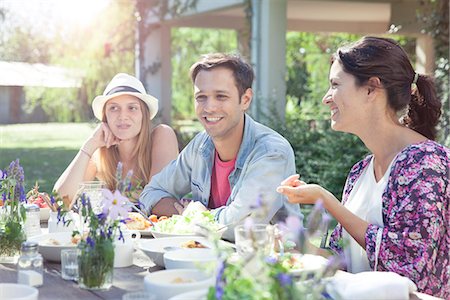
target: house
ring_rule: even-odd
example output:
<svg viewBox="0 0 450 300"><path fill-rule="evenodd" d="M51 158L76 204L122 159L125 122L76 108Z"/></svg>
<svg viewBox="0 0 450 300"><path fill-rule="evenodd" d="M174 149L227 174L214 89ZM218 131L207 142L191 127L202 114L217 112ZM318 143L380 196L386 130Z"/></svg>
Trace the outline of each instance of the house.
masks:
<svg viewBox="0 0 450 300"><path fill-rule="evenodd" d="M35 108L33 112L29 113L25 112L23 108L26 96L23 87L65 88L80 88L82 79L79 73L75 72L59 67L40 64L32 64L20 62L12 62L0 61L0 124L20 123L31 122L42 122L47 121L48 117L40 107Z"/></svg>

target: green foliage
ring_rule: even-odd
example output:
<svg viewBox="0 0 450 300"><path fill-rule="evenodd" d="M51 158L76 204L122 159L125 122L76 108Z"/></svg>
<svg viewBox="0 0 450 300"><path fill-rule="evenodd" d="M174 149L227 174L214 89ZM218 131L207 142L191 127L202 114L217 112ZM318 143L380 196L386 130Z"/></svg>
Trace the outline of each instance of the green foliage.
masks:
<svg viewBox="0 0 450 300"><path fill-rule="evenodd" d="M425 25L424 32L425 32L433 37L434 47L436 60L435 71L434 75L439 99L441 99L443 107L440 128L440 133L439 140L447 146L450 146L450 69L449 54L450 50L449 31L449 2L445 0L424 0L419 3L424 6L418 13L418 17Z"/></svg>
<svg viewBox="0 0 450 300"><path fill-rule="evenodd" d="M310 120L323 119L328 110L321 103L322 98L328 88L328 75L330 63L330 55L342 44L357 40L361 36L350 34L320 34L300 32L288 32L286 38L287 86L287 104L293 106L299 106L302 108L299 112L303 119Z"/></svg>
<svg viewBox="0 0 450 300"><path fill-rule="evenodd" d="M214 52L237 52L237 37L235 32L231 30L203 29L181 28L174 28L172 31L172 90L172 117L175 119L189 119L195 117L194 111L192 83L189 74L189 70L192 64L198 60L202 54Z"/></svg>
<svg viewBox="0 0 450 300"><path fill-rule="evenodd" d="M295 154L297 171L300 175L302 180L309 183L316 183L322 186L331 192L340 200L343 188L348 173L353 165L364 157L368 152L363 143L356 137L350 134L335 132L330 129L327 121L306 121L299 115L298 109L287 115L285 123L275 119L270 120L270 126L288 139L292 146Z"/></svg>

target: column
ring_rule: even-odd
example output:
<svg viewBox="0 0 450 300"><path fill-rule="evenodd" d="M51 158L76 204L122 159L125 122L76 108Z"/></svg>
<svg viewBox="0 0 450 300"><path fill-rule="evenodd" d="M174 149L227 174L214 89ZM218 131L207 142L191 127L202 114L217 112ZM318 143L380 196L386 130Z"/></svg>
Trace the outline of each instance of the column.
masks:
<svg viewBox="0 0 450 300"><path fill-rule="evenodd" d="M161 123L171 124L171 39L171 27L163 24L156 24L148 29L150 30L144 44L143 62L141 78L148 93L159 99L159 115Z"/></svg>
<svg viewBox="0 0 450 300"><path fill-rule="evenodd" d="M266 116L270 116L274 110L280 119L284 119L285 113L286 95L286 84L285 80L286 62L286 48L287 0L252 0L252 63L255 69L256 79L254 83L254 99L252 104L251 113L256 119L262 121Z"/></svg>

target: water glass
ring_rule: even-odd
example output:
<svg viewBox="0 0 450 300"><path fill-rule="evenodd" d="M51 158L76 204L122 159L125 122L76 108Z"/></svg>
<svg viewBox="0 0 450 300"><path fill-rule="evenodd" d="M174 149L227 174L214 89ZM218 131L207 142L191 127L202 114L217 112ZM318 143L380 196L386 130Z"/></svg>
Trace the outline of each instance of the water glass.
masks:
<svg viewBox="0 0 450 300"><path fill-rule="evenodd" d="M271 248L271 243L268 225L266 224L245 224L236 226L234 230L235 234L235 243L238 254L244 257L254 254L258 251L262 251L264 254L268 255Z"/></svg>
<svg viewBox="0 0 450 300"><path fill-rule="evenodd" d="M102 188L106 188L106 184L104 182L100 181L85 181L80 184L79 191L80 194L84 193L86 197L89 197L93 210L96 214L100 213L102 210L101 202L102 200Z"/></svg>
<svg viewBox="0 0 450 300"><path fill-rule="evenodd" d="M63 279L68 280L78 280L78 249L62 249L61 252L61 274Z"/></svg>

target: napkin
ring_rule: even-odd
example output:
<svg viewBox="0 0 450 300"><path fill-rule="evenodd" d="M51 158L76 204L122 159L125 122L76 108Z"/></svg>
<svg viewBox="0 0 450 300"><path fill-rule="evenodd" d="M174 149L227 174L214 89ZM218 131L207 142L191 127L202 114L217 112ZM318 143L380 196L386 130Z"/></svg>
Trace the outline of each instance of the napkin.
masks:
<svg viewBox="0 0 450 300"><path fill-rule="evenodd" d="M335 276L327 286L327 290L333 298L337 299L352 300L376 300L409 300L409 294L417 291L417 287L411 280L407 278L392 272L363 272L355 274L340 272Z"/></svg>

